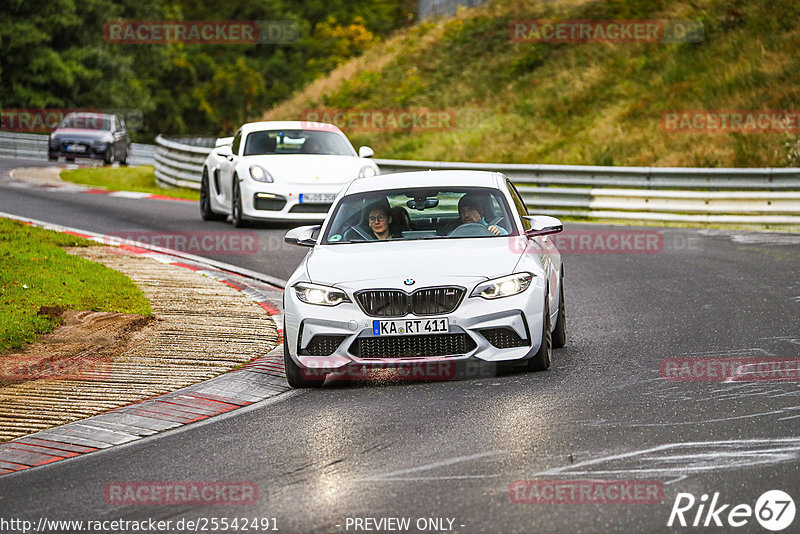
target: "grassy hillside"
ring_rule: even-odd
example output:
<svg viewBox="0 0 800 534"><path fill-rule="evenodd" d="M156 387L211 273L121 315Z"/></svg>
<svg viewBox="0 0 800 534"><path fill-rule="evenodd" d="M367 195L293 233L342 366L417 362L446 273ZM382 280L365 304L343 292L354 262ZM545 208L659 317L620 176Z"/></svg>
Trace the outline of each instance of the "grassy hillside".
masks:
<svg viewBox="0 0 800 534"><path fill-rule="evenodd" d="M496 0L484 6L461 12L457 17L426 22L402 32L306 88L266 114L267 119L298 119L304 110L317 108L414 109L454 110L456 127L442 131L363 132L344 129L355 145L370 144L378 157L459 161L615 165L696 166L799 166L800 146L797 133L749 133L667 132L662 128L662 112L674 110L757 110L800 109L800 84L796 83L800 62L800 2L776 2L772 0L615 0L605 1L565 0L543 1ZM604 20L663 19L701 20L705 36L699 43L516 43L509 38L509 22L518 19L581 19Z"/></svg>

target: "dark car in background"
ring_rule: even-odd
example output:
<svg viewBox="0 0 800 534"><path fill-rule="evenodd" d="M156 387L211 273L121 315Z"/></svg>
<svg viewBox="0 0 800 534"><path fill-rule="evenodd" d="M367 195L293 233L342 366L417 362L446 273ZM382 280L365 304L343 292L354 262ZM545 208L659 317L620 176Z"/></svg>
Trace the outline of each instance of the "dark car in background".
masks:
<svg viewBox="0 0 800 534"><path fill-rule="evenodd" d="M59 156L65 157L67 161L73 161L77 158L101 159L107 164L117 161L123 164L127 164L130 154L131 140L123 121L115 115L96 113L71 113L65 117L59 125L51 134L49 139L48 156L50 160L57 160Z"/></svg>

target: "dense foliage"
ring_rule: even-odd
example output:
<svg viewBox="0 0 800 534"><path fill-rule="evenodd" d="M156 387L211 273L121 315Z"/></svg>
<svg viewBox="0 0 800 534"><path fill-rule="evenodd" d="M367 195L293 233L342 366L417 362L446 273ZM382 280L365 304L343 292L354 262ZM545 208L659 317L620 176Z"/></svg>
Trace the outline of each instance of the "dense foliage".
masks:
<svg viewBox="0 0 800 534"><path fill-rule="evenodd" d="M140 111L143 120L133 139L150 142L156 133L187 135L211 135L229 133L235 125L261 115L263 110L289 96L292 92L365 50L395 29L411 23L416 3L409 0L156 0L4 0L0 4L0 102L2 108L56 108L131 109ZM214 20L293 21L299 31L297 41L280 44L113 44L104 39L104 24L121 20Z"/></svg>

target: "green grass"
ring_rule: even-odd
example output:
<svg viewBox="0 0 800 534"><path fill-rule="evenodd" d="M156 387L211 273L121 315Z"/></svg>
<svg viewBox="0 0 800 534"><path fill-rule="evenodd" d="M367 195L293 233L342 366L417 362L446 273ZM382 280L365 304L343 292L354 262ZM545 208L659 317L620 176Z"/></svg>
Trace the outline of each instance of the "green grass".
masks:
<svg viewBox="0 0 800 534"><path fill-rule="evenodd" d="M266 114L266 120L297 119L303 110L316 107L374 109L423 108L455 111L456 127L445 131L358 132L343 128L355 145L369 144L380 158L484 162L646 166L754 167L788 167L797 165L798 133L741 133L669 132L662 130L662 113L672 110L764 110L797 109L800 97L796 74L800 67L800 25L800 3L765 0L551 0L495 0L451 18L429 20L390 39L391 47L368 50L363 61L344 65ZM701 21L704 27L704 39L697 43L587 43L565 44L512 42L508 36L509 21L521 19L580 20L664 19Z"/></svg>
<svg viewBox="0 0 800 534"><path fill-rule="evenodd" d="M67 309L130 313L149 316L151 312L149 302L135 284L125 275L102 265L66 253L59 247L76 246L91 246L97 243L74 236L29 226L13 220L0 218L0 354L11 349L18 349L36 340L37 335L51 332L57 323L44 315L36 315L42 306L58 306Z"/></svg>
<svg viewBox="0 0 800 534"><path fill-rule="evenodd" d="M181 187L169 188L161 187L156 181L152 166L140 166L136 167L126 167L112 168L108 167L84 168L60 172L61 179L69 182L117 191L128 191L141 192L195 200L199 200L199 191Z"/></svg>

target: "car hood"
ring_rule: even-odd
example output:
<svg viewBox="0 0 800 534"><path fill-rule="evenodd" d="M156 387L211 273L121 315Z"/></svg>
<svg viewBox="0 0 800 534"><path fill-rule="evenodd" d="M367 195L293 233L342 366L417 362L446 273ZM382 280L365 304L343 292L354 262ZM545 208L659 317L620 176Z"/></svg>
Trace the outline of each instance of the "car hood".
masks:
<svg viewBox="0 0 800 534"><path fill-rule="evenodd" d="M74 129L67 128L57 129L52 133L53 138L60 139L65 139L77 141L111 140L112 136L110 132L102 130Z"/></svg>
<svg viewBox="0 0 800 534"><path fill-rule="evenodd" d="M361 168L367 165L376 165L367 160L353 156L313 155L287 155L280 155L246 156L243 162L248 167L253 164L258 164L262 166L278 181L302 184L325 183L345 183L357 178Z"/></svg>
<svg viewBox="0 0 800 534"><path fill-rule="evenodd" d="M489 238L466 238L382 243L376 242L318 246L313 249L306 262L307 275L312 282L351 288L367 282L369 287L399 287L407 290L445 283L466 284L511 273L519 259L520 253L514 243L515 237L493 237ZM406 279L414 279L414 286L403 286Z"/></svg>

